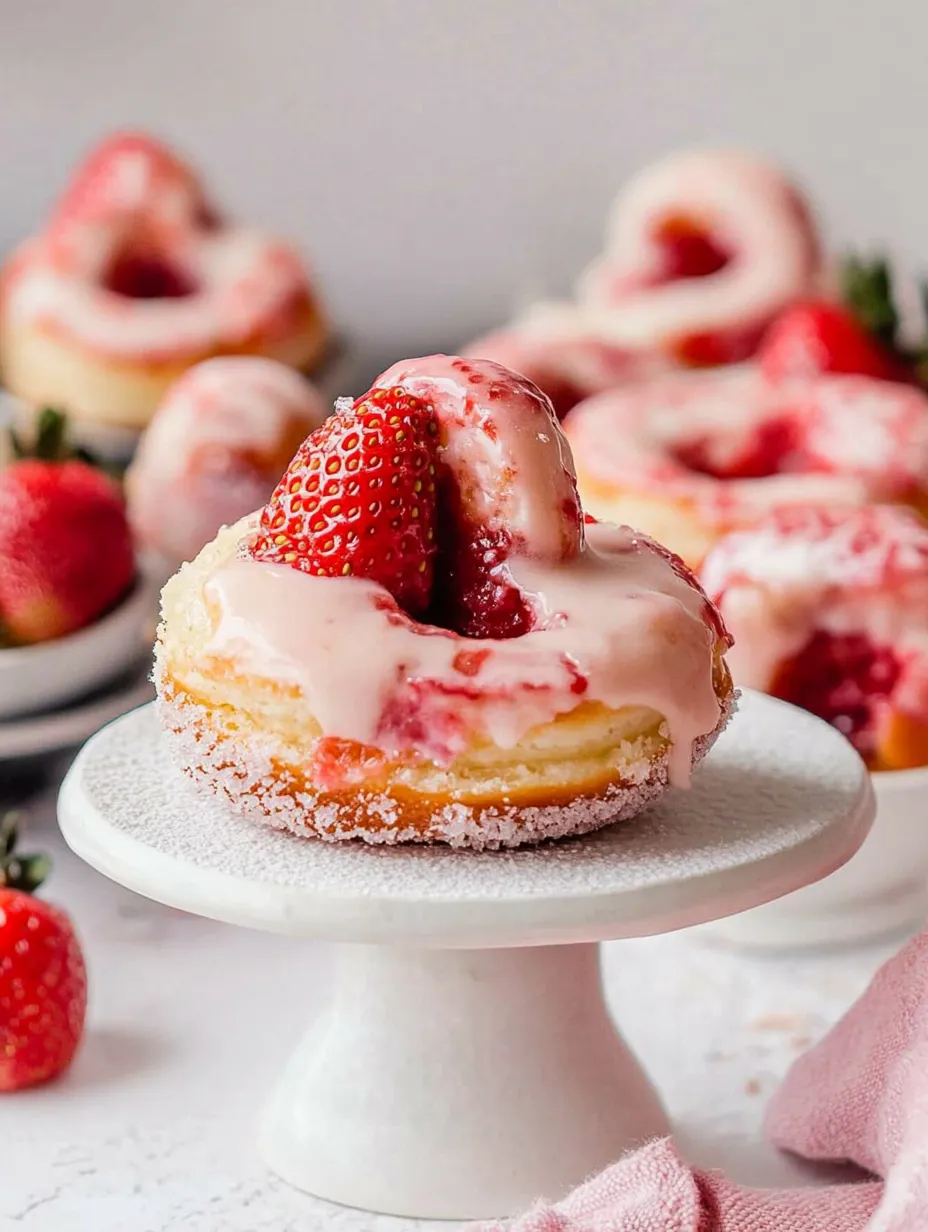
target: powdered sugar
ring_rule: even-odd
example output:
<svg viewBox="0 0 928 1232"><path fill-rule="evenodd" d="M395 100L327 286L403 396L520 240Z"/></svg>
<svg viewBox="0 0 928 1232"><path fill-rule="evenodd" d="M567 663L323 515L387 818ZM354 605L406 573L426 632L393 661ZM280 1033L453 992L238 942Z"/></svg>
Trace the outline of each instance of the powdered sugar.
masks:
<svg viewBox="0 0 928 1232"><path fill-rule="evenodd" d="M682 875L704 877L810 842L845 821L862 800L866 775L846 741L819 721L767 699L747 696L743 715L722 740L687 793L672 793L630 825L608 827L581 841L570 840L515 852L463 852L440 846L374 847L361 843L326 844L248 825L225 803L199 795L173 764L152 708L141 709L105 730L82 757L77 771L82 795L112 831L181 862L253 883L303 890L306 894L383 905L382 920L389 919L388 904L485 903L592 897L650 885L656 888ZM448 818L450 828L462 819Z"/></svg>

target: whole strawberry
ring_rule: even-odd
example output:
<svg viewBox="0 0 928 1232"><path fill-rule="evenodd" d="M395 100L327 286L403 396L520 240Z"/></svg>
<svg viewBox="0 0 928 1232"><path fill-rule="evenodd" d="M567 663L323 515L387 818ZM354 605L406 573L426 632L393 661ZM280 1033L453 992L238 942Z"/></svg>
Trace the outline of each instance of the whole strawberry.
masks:
<svg viewBox="0 0 928 1232"><path fill-rule="evenodd" d="M0 1092L15 1091L53 1079L68 1069L82 1037L87 1003L87 980L84 959L69 918L62 911L32 896L48 869L43 857L17 857L14 852L16 836L15 819L11 814L0 823Z"/></svg>
<svg viewBox="0 0 928 1232"><path fill-rule="evenodd" d="M130 587L135 573L133 545L120 488L111 478L82 460L52 461L26 457L0 470L0 642L33 643L62 637L91 623L117 602Z"/></svg>
<svg viewBox="0 0 928 1232"><path fill-rule="evenodd" d="M335 414L305 440L261 515L260 528L249 545L253 558L288 565L312 575L333 577L353 575L377 581L391 593L401 607L411 615L423 614L430 600L435 550L435 468L437 425L431 406L399 389L377 389L352 403L338 403Z"/></svg>
<svg viewBox="0 0 928 1232"><path fill-rule="evenodd" d="M915 380L911 358L900 347L898 339L899 322L894 300L890 271L885 261L864 262L850 257L841 270L841 302L822 299L799 300L786 308L769 329L758 352L758 360L765 375L772 380L794 377L807 377L825 373L860 375L882 380L908 382Z"/></svg>

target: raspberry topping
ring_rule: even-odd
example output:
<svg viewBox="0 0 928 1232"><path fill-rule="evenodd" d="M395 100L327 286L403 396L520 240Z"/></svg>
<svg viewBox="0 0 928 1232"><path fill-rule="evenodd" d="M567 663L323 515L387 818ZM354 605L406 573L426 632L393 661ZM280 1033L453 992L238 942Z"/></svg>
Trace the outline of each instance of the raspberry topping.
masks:
<svg viewBox="0 0 928 1232"><path fill-rule="evenodd" d="M661 263L659 275L661 281L671 281L709 276L718 272L730 262L732 254L696 221L683 215L675 215L664 218L656 230L654 237L660 249Z"/></svg>

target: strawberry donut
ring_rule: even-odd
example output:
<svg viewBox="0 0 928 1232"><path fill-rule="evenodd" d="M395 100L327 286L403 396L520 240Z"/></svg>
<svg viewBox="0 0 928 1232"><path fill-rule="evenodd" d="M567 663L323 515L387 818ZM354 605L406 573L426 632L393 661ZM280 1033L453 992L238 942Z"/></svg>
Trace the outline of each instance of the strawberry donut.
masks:
<svg viewBox="0 0 928 1232"><path fill-rule="evenodd" d="M633 815L661 793L668 781L682 785L726 722L734 695L724 656L730 640L714 608L683 564L651 540L626 528L583 524L570 452L547 399L530 382L491 362L436 356L397 364L358 401L340 400L335 415L307 439L261 514L226 529L164 587L155 675L164 727L179 764L200 788L223 797L248 818L331 840L358 838L374 843L440 842L473 847L506 847L585 832Z"/></svg>
<svg viewBox="0 0 928 1232"><path fill-rule="evenodd" d="M754 352L768 326L788 303L815 290L821 279L819 240L808 208L797 190L777 168L741 151L696 151L676 154L643 170L626 185L612 208L605 252L581 275L573 302L534 304L508 328L469 344L466 353L506 364L535 380L551 398L560 417L585 397L680 366L710 366L741 361Z"/></svg>
<svg viewBox="0 0 928 1232"><path fill-rule="evenodd" d="M213 355L242 353L266 356L307 372L320 362L329 336L300 258L289 246L265 234L227 222L211 207L194 172L167 148L148 136L120 134L103 142L82 165L44 229L14 252L0 280L0 364L6 388L30 405L64 408L78 423L137 430L146 425L170 384L188 367Z"/></svg>
<svg viewBox="0 0 928 1232"><path fill-rule="evenodd" d="M914 388L864 377L830 375L772 383L752 364L703 373L678 373L592 398L574 409L565 426L576 462L580 489L586 508L600 518L640 526L695 566L722 533L754 523L776 507L807 504L855 506L876 502L900 503L928 509L928 397Z"/></svg>
<svg viewBox="0 0 928 1232"><path fill-rule="evenodd" d="M235 522L264 505L303 439L327 417L327 407L314 387L295 371L266 358L231 356L208 360L190 369L171 387L144 434L125 479L129 514L139 545L171 574L185 561L191 560L222 526Z"/></svg>
<svg viewBox="0 0 928 1232"><path fill-rule="evenodd" d="M910 511L896 507L878 506L851 510L800 508L777 512L750 529L733 532L712 548L702 568L702 582L718 605L736 641L729 661L738 684L763 690L821 716L845 733L873 770L898 770L928 764L928 525Z"/></svg>

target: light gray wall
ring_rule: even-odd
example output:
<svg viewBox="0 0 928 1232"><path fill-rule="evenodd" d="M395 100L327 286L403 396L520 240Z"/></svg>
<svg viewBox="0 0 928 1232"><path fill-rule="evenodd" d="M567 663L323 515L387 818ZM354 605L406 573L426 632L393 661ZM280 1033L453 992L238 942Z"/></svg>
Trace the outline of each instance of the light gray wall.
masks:
<svg viewBox="0 0 928 1232"><path fill-rule="evenodd" d="M339 0L0 0L0 246L28 232L55 194L66 168L99 133L120 123L150 126L182 146L202 167L229 208L293 234L313 255L335 313L366 345L382 354L452 344L504 314L515 298L546 286L557 290L597 247L607 201L628 170L671 147L695 141L749 143L787 162L810 188L836 241L893 239L896 248L928 265L928 3L917 0Z"/></svg>

